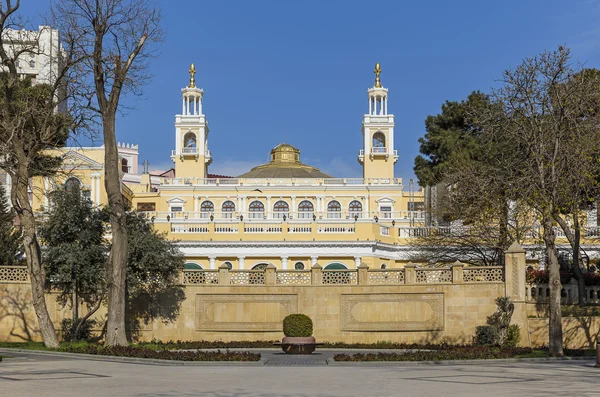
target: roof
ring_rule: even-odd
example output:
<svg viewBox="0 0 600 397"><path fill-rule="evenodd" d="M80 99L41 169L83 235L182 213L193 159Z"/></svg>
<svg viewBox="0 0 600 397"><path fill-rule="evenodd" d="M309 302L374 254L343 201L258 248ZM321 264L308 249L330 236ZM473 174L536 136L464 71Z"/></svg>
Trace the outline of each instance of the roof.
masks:
<svg viewBox="0 0 600 397"><path fill-rule="evenodd" d="M282 142L270 151L271 158L270 162L253 168L248 172L238 176L240 178L331 178L331 176L322 172L317 168L300 162L300 151L293 146Z"/></svg>

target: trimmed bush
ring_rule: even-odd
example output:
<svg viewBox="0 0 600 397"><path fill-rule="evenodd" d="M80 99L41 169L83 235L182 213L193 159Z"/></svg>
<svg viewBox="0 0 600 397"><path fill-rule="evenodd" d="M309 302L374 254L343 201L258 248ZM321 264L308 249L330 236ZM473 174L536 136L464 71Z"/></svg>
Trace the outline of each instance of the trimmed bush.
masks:
<svg viewBox="0 0 600 397"><path fill-rule="evenodd" d="M421 351L402 353L361 353L352 355L344 354L338 354L334 355L334 361L429 361L452 360L492 359L512 358L524 355L529 355L533 352L531 348L515 348L483 346L454 346L438 351Z"/></svg>
<svg viewBox="0 0 600 397"><path fill-rule="evenodd" d="M479 345L496 345L499 338L497 327L486 325L484 326L476 326L476 334L474 340L474 344Z"/></svg>
<svg viewBox="0 0 600 397"><path fill-rule="evenodd" d="M286 337L308 337L312 336L313 330L313 324L311 319L307 316L303 314L292 314L285 317L283 321L283 331Z"/></svg>
<svg viewBox="0 0 600 397"><path fill-rule="evenodd" d="M519 345L521 336L520 333L520 326L517 324L513 324L508 327L507 331L507 335L503 346L508 347L516 347Z"/></svg>
<svg viewBox="0 0 600 397"><path fill-rule="evenodd" d="M75 321L69 318L64 318L61 323L61 328L63 341L70 342L74 341L87 340L90 338L92 329L96 324L96 320L87 320L80 326L78 333L77 328L79 321L77 318Z"/></svg>

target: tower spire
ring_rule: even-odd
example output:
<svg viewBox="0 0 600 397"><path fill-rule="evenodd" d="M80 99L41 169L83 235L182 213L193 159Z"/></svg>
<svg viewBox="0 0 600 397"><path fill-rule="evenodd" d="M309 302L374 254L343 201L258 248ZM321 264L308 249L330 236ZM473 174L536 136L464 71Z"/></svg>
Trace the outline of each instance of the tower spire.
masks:
<svg viewBox="0 0 600 397"><path fill-rule="evenodd" d="M382 86L380 80L381 68L379 63L377 62L375 66L374 72L376 76L374 88L382 88Z"/></svg>
<svg viewBox="0 0 600 397"><path fill-rule="evenodd" d="M190 76L190 81L188 87L189 88L196 88L195 79L196 69L194 64L193 62L190 66L189 72Z"/></svg>

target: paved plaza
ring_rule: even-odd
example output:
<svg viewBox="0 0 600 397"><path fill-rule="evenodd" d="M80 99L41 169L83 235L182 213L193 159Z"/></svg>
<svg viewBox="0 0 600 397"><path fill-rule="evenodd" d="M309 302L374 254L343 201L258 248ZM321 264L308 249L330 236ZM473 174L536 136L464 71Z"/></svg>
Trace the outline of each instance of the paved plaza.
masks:
<svg viewBox="0 0 600 397"><path fill-rule="evenodd" d="M593 367L593 361L512 362L484 362L472 365L461 364L449 365L357 366L345 367L328 365L316 357L310 358L304 367L295 362L280 361L276 366L276 360L271 360L264 366L229 365L225 366L171 366L95 361L37 355L10 353L13 358L5 359L0 365L0 395L13 397L22 396L137 396L141 397L162 396L252 397L257 396L276 397L333 396L512 396L600 396L600 370Z"/></svg>

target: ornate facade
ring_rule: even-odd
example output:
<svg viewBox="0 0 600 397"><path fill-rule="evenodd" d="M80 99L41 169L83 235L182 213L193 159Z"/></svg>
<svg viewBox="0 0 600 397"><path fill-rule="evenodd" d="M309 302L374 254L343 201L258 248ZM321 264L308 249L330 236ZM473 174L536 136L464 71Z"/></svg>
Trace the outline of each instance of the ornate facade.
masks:
<svg viewBox="0 0 600 397"><path fill-rule="evenodd" d="M286 143L274 146L269 163L258 166L239 176L225 177L209 174L212 156L209 146L209 123L203 111L203 90L196 86L194 64L190 69L190 82L182 91L182 110L175 116L174 149L171 153L174 169L161 175L149 173L147 169L138 172L138 146L126 144L119 145L124 196L129 200L133 209L144 212L154 223L157 229L178 240L188 262L188 268L215 269L223 265L236 269L251 269L272 264L281 269L308 269L317 263L325 268L356 268L362 262L373 268L399 267L407 261L404 229L422 223L423 191L407 191L402 179L394 176L394 165L398 158L394 145L394 115L388 112L388 89L382 86L380 78L381 68L377 63L375 84L367 90L368 106L362 122L362 138L357 134L356 143L362 147L357 158L363 169L363 179L332 176L301 162L300 150ZM42 209L48 206L47 192L66 182L79 183L95 205L106 205L103 169L104 148L64 148L64 175L36 180L33 192L34 209Z"/></svg>

